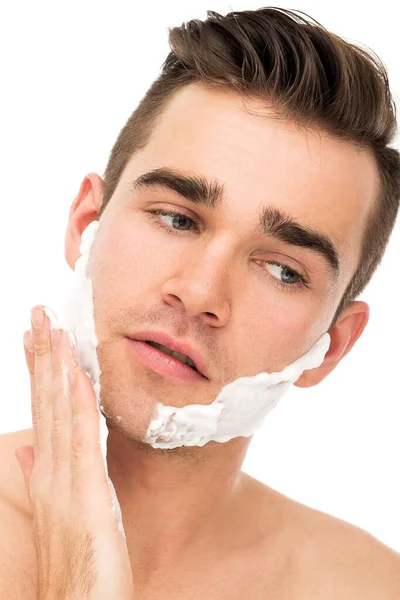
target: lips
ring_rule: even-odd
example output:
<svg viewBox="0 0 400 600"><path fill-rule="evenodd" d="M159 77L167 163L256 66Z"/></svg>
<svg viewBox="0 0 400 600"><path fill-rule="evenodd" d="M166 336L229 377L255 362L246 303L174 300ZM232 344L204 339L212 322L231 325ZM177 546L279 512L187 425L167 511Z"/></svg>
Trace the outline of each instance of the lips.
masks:
<svg viewBox="0 0 400 600"><path fill-rule="evenodd" d="M147 342L150 341L165 346L172 351L178 352L187 356L192 360L198 372L204 377L208 378L207 373L207 368L204 360L199 350L187 342L174 337L165 332L146 331L142 331L129 335L130 339Z"/></svg>
<svg viewBox="0 0 400 600"><path fill-rule="evenodd" d="M155 348L157 348L163 352L183 362L192 368L197 371L197 370L194 364L190 359L190 358L185 355L172 351L168 348L159 344L155 343L156 342L147 341L146 344L150 345Z"/></svg>

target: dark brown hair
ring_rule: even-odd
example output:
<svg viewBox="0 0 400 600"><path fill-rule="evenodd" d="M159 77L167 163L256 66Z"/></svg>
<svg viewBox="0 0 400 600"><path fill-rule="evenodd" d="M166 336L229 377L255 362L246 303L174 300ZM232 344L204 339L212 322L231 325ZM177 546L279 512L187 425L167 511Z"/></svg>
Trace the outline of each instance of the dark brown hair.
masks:
<svg viewBox="0 0 400 600"><path fill-rule="evenodd" d="M207 20L194 19L169 29L169 43L171 50L162 66L161 73L148 90L122 129L112 149L104 175L104 196L99 219L115 190L125 166L135 152L145 147L156 128L164 109L178 91L192 82L201 82L215 88L219 87L237 92L244 98L256 99L273 108L277 119L294 123L299 127L320 131L370 153L375 157L380 177L379 192L364 230L358 266L341 299L330 327L334 325L340 315L366 287L382 258L394 226L399 207L400 187L400 151L389 147L397 133L396 106L391 95L385 64L372 52L352 44L330 32L311 17L312 23L292 11L274 7L228 13L225 17L214 11L207 11Z"/></svg>

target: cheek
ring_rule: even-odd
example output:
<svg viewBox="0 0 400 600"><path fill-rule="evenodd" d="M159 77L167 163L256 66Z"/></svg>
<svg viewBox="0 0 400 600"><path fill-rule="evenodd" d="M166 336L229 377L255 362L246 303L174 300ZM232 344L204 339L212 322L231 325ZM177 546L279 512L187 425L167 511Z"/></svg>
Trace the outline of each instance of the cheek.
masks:
<svg viewBox="0 0 400 600"><path fill-rule="evenodd" d="M315 308L310 307L310 303L298 298L277 303L273 302L265 302L261 310L255 311L248 315L245 324L240 328L247 333L244 342L248 349L247 356L253 356L253 365L257 365L259 371L278 372L307 352L321 334L321 326L315 312ZM240 354L244 356L243 347Z"/></svg>
<svg viewBox="0 0 400 600"><path fill-rule="evenodd" d="M281 334L281 340L280 347L282 350L282 355L285 356L285 361L281 368L283 368L298 359L309 351L326 330L324 326L321 313L314 307L313 310L296 319L296 314L286 321Z"/></svg>
<svg viewBox="0 0 400 600"><path fill-rule="evenodd" d="M114 296L124 290L135 284L135 280L140 280L141 284L145 284L146 279L154 276L154 269L157 263L157 255L149 237L146 232L137 227L135 228L126 218L125 222L116 222L96 240L97 244L93 249L93 281L98 283L104 293Z"/></svg>

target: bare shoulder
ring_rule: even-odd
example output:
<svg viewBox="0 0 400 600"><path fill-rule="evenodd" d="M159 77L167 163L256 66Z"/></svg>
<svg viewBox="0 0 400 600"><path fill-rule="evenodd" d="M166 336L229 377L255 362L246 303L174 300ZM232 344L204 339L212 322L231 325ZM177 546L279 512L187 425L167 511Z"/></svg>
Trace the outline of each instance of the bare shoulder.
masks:
<svg viewBox="0 0 400 600"><path fill-rule="evenodd" d="M260 516L257 526L258 530L266 532L257 551L265 558L264 565L270 565L268 557L273 547L275 556L282 556L280 575L285 581L287 597L305 600L400 600L400 554L380 541L370 533L352 524L333 516L300 503L246 475L246 484L253 494L257 495L259 504L256 511L252 513Z"/></svg>
<svg viewBox="0 0 400 600"><path fill-rule="evenodd" d="M314 544L309 544L306 558L311 569L313 564L320 565L321 573L326 573L326 578L330 583L331 589L337 591L344 600L358 598L365 600L395 600L400 598L400 554L380 541L370 533L356 526L336 518L327 518L325 523L318 532Z"/></svg>
<svg viewBox="0 0 400 600"><path fill-rule="evenodd" d="M23 598L28 600L36 598L36 556L32 531L32 518L22 474L14 453L15 448L21 445L28 445L32 443L32 430L22 430L0 435L0 529L1 533L0 556L0 597L11 600Z"/></svg>
<svg viewBox="0 0 400 600"><path fill-rule="evenodd" d="M380 541L370 533L349 523L333 518L333 520L322 534L323 551L321 557L329 568L330 575L333 583L341 593L343 599L361 597L365 600L395 600L400 598L400 554ZM314 550L318 552L318 547Z"/></svg>
<svg viewBox="0 0 400 600"><path fill-rule="evenodd" d="M400 600L400 554L380 541L370 533L357 526L338 518L296 502L294 506L294 513L299 517L296 532L299 537L299 552L297 556L299 568L297 572L302 581L302 589L306 590L305 598L324 598L324 600L354 600L359 597L365 600Z"/></svg>

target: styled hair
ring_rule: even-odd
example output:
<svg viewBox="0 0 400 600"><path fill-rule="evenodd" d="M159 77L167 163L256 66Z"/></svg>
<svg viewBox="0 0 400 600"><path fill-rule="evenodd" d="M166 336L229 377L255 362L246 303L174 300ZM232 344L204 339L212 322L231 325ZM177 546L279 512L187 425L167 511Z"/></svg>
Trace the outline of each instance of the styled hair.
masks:
<svg viewBox="0 0 400 600"><path fill-rule="evenodd" d="M160 75L152 84L120 132L110 154L104 175L103 203L98 218L104 211L117 186L122 172L134 153L147 145L166 107L178 91L192 82L201 82L215 89L221 88L239 93L243 99L255 99L272 108L275 119L290 122L300 127L321 132L369 153L375 158L379 174L379 190L363 231L359 263L340 301L330 327L335 325L339 316L365 288L382 259L398 214L400 191L400 151L390 147L397 133L396 106L391 95L386 67L376 54L351 43L332 33L312 18L311 23L294 11L273 7L255 10L233 11L224 16L209 10L204 21L196 19L168 29L169 53L162 66Z"/></svg>

